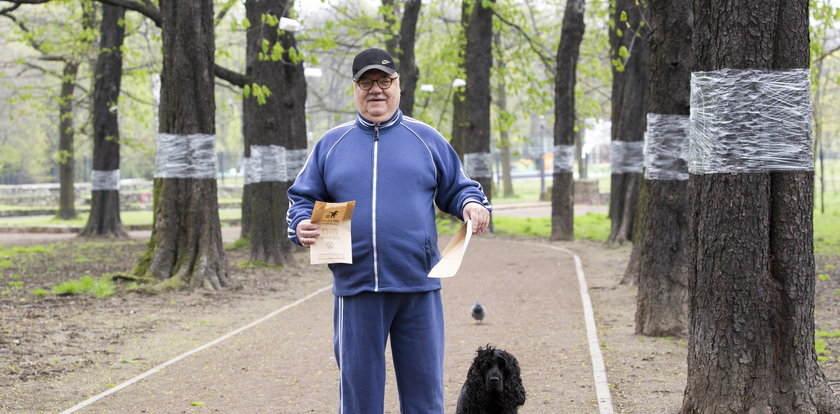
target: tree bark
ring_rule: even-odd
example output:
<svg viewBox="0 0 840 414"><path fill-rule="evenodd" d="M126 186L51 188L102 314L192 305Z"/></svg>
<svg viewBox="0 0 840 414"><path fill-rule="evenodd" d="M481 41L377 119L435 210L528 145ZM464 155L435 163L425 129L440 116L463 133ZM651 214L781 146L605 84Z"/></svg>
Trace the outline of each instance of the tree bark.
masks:
<svg viewBox="0 0 840 414"><path fill-rule="evenodd" d="M59 147L58 160L59 182L59 203L58 218L66 220L76 218L74 186L74 165L75 161L74 152L74 117L73 110L75 85L79 66L78 62L71 60L64 63L59 102Z"/></svg>
<svg viewBox="0 0 840 414"><path fill-rule="evenodd" d="M560 42L557 51L557 68L555 76L555 108L554 145L569 147L575 145L575 98L576 70L580 47L585 28L584 17L585 0L567 0L562 26ZM562 171L555 168L553 174L552 197L552 224L550 240L574 240L574 181L572 169L570 165L568 171Z"/></svg>
<svg viewBox="0 0 840 414"><path fill-rule="evenodd" d="M640 199L640 230L634 248L634 255L638 257L638 287L636 318L636 333L651 336L684 336L687 321L688 225L687 180L677 180L645 179L642 185L644 194ZM651 23L656 29L650 35L650 92L648 113L689 117L689 100L691 37L692 28L690 24L691 0L677 0L669 2L653 2L650 6ZM686 147L688 137L684 136Z"/></svg>
<svg viewBox="0 0 840 414"><path fill-rule="evenodd" d="M691 205L690 234L688 378L681 412L840 413L840 402L828 385L818 364L814 347L814 319L815 269L813 249L813 170L776 172L691 174L688 197ZM809 67L808 2L783 0L722 1L694 2L693 71L709 71L725 68L740 69L783 70ZM790 140L811 140L801 136Z"/></svg>
<svg viewBox="0 0 840 414"><path fill-rule="evenodd" d="M452 90L452 103L453 107L452 124L452 130L450 143L462 160L466 150L466 137L468 121L467 119L466 88L463 86L455 87L453 83ZM461 6L461 31L459 34L459 43L462 47L458 49L459 66L467 76L465 57L467 47L466 42L466 34L470 19L470 11L473 0L463 0Z"/></svg>
<svg viewBox="0 0 840 414"><path fill-rule="evenodd" d="M77 214L75 207L74 178L74 168L75 164L74 143L75 128L74 123L74 110L75 100L74 95L78 72L82 58L80 51L76 51L64 60L59 100L59 146L57 158L59 181L59 205L57 217L64 220L75 218ZM95 22L95 11L93 5L89 2L82 2L82 30L92 29Z"/></svg>
<svg viewBox="0 0 840 414"><path fill-rule="evenodd" d="M154 225L148 250L135 269L135 274L160 280L155 289L162 289L203 286L208 289L221 289L232 285L227 275L225 254L222 244L216 184L215 178L198 178L188 173L174 178L154 178ZM215 135L213 4L211 0L198 0L191 2L177 2L173 0L162 0L160 4L163 45L163 66L159 126L161 134L173 134L179 140L186 140L189 134Z"/></svg>
<svg viewBox="0 0 840 414"><path fill-rule="evenodd" d="M615 30L610 30L610 37L614 57L618 55L619 47L624 46L629 52L629 56L623 66L623 72L613 68L612 108L611 137L613 141L641 143L644 137L648 82L648 61L647 28L640 25L643 20L644 2L639 5L630 0L617 0L615 12L612 17L615 24ZM633 240L633 222L635 218L641 180L641 163L637 172L613 171L611 175L611 192L609 210L609 217L611 221L611 232L607 244L621 243ZM626 22L621 21L622 12L626 12ZM618 36L616 30L620 30L624 36Z"/></svg>
<svg viewBox="0 0 840 414"><path fill-rule="evenodd" d="M247 76L257 84L267 86L272 93L262 105L252 97L244 100L244 130L250 158L259 163L254 150L255 146L282 148L282 173L274 177L261 177L260 181L246 185L243 199L249 210L248 238L251 246L251 260L276 265L283 265L292 262L292 245L286 237L287 224L285 220L288 204L286 192L296 176L286 170L286 153L295 150L306 150L306 135L305 112L306 89L302 62L293 62L288 51L296 48L295 36L290 32L278 32L275 28L262 23L254 23L247 40L248 50ZM287 0L251 0L246 5L247 18L252 22L262 22L261 15L271 14L277 17L289 17L291 5ZM272 47L279 43L285 51L279 60L258 58L264 40Z"/></svg>
<svg viewBox="0 0 840 414"><path fill-rule="evenodd" d="M415 57L416 27L420 12L422 2L419 0L408 0L404 3L399 34L399 49L394 55L399 63L401 93L400 108L404 115L412 116L415 100L416 85L419 78L419 70L416 64Z"/></svg>
<svg viewBox="0 0 840 414"><path fill-rule="evenodd" d="M466 115L465 146L464 154L486 154L489 162L490 146L490 73L493 61L492 60L493 8L496 2L492 0L488 2L478 0L473 4L466 31L465 67L467 75L464 105L468 110ZM492 200L492 178L488 171L479 171L477 175L470 177L481 185L488 200ZM466 166L469 173L469 163L465 159Z"/></svg>
<svg viewBox="0 0 840 414"><path fill-rule="evenodd" d="M502 183L504 197L514 197L514 192L511 176L510 141L510 134L507 127L502 127L500 131L498 144L502 176ZM497 92L497 105L499 109L501 119L500 124L504 125L508 124L507 117L511 116L507 108L507 90L505 78L500 76ZM501 37L499 31L494 34L494 46L498 48L502 48ZM500 59L497 64L501 72L504 73L506 62Z"/></svg>
<svg viewBox="0 0 840 414"><path fill-rule="evenodd" d="M125 28L121 22L125 14L125 8L104 5L101 28L100 52L96 65L95 72L93 120L94 137L93 160L93 171L120 171L120 139L117 112L117 105L120 92L122 69L122 56L121 49L125 35ZM120 201L118 189L96 189L91 192L92 198L91 211L85 228L81 231L80 236L98 236L129 237L120 219Z"/></svg>

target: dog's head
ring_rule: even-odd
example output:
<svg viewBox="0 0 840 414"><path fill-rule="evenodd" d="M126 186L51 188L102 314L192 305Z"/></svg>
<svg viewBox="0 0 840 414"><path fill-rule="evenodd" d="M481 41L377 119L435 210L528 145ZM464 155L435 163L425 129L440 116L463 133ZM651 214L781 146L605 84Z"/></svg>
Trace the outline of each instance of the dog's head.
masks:
<svg viewBox="0 0 840 414"><path fill-rule="evenodd" d="M481 389L480 393L486 395L486 398L496 400L508 407L514 407L523 405L525 400L525 391L520 378L520 368L517 360L512 354L488 345L479 349L468 374L471 388Z"/></svg>

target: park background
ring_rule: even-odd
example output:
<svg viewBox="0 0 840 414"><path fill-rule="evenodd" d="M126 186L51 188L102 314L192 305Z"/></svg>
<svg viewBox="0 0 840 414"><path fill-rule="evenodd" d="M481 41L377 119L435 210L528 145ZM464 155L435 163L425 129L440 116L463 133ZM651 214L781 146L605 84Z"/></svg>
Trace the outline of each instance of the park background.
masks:
<svg viewBox="0 0 840 414"><path fill-rule="evenodd" d="M93 152L92 100L97 30L82 28L86 2L54 1L19 8L7 13L15 19L0 19L3 54L0 69L0 198L6 231L79 231L88 220ZM554 136L553 85L551 73L541 62L542 55L551 55L559 43L564 2L498 2L494 59L510 64L493 66L491 79L495 96L491 107L492 201L496 206L545 206L551 199ZM293 18L304 26L295 30L306 73L306 136L308 149L328 129L354 117L348 62L360 47L378 46L387 27L387 7L375 1L341 2L304 1L296 3ZM610 9L615 3L594 1L586 4L586 31L582 41L575 94L577 158L574 169L576 210L594 211L575 219L575 239L603 242L610 237L610 223L604 210L585 206L607 206L610 200L610 92L614 71L631 57L609 47ZM161 31L153 22L137 13L127 13L123 23L127 32L121 93L113 111L119 113L121 171L120 197L123 223L130 229L152 228L154 158L158 126L155 99L155 77L162 71ZM838 64L837 8L830 2L810 2L812 85L814 111L815 183L814 242L818 290L834 299L836 261L840 247L840 211L838 207L838 133L840 126L836 105L840 75ZM453 98L463 74L457 63L454 40L460 24L460 1L424 2L417 28L416 60L420 70L413 116L437 128L447 137L452 129ZM220 215L223 225L239 226L244 179L243 100L265 98L270 92L253 84L241 89L224 80L215 80L217 178ZM28 303L64 297L65 289L92 289L101 281L108 296L106 271L86 278L64 273L67 280L28 278L14 258L39 251L6 252L8 264L0 294L9 303ZM242 70L245 60L245 33L253 23L247 20L243 1L216 1L215 59L223 67ZM495 219L497 233L547 238L552 230L550 217L512 217L499 214ZM70 219L54 218L59 209L59 166L73 162L73 205L80 215ZM840 348L840 325L817 326L816 347L822 364L831 364ZM57 95L67 75L62 73L67 60L78 61L70 115L59 113L64 100ZM76 119L71 149L61 148L59 123L69 115ZM499 107L500 84L505 86L506 106ZM829 315L837 312L832 300L827 301ZM82 264L92 259L78 256L72 261ZM510 169L502 169L504 159L509 158Z"/></svg>

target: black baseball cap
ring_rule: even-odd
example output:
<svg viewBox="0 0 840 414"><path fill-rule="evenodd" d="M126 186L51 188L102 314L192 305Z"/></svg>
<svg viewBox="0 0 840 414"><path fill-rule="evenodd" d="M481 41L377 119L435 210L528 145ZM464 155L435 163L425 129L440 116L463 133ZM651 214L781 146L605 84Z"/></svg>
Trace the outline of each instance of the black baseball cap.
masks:
<svg viewBox="0 0 840 414"><path fill-rule="evenodd" d="M352 70L354 81L358 80L362 74L371 69L378 69L390 74L397 72L397 67L392 56L387 51L376 48L370 48L363 51L356 55L353 61Z"/></svg>

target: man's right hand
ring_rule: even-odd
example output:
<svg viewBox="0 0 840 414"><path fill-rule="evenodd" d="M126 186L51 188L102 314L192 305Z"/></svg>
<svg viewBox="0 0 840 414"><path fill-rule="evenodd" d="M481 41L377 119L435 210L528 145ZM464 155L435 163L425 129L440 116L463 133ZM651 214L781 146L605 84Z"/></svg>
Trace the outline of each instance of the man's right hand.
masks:
<svg viewBox="0 0 840 414"><path fill-rule="evenodd" d="M310 247L320 235L319 225L317 224L311 223L309 219L307 219L300 222L297 226L296 230L296 234L302 246L306 247Z"/></svg>

